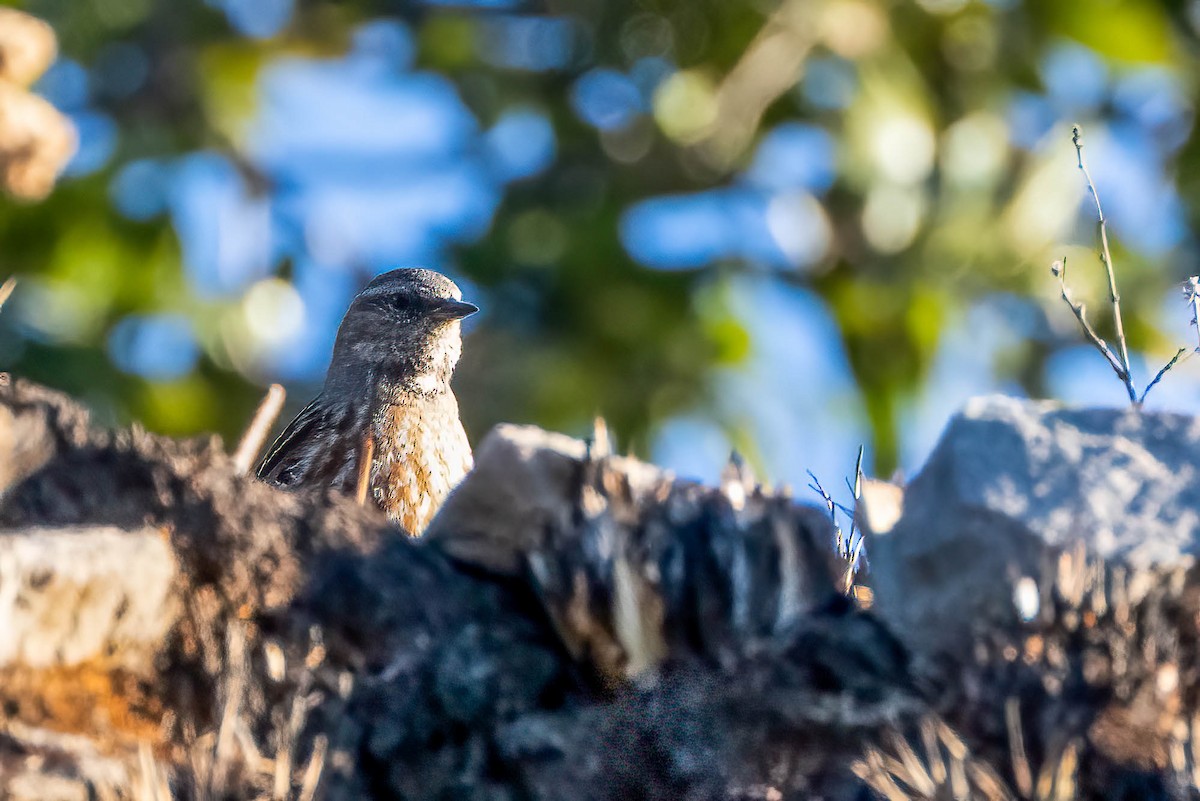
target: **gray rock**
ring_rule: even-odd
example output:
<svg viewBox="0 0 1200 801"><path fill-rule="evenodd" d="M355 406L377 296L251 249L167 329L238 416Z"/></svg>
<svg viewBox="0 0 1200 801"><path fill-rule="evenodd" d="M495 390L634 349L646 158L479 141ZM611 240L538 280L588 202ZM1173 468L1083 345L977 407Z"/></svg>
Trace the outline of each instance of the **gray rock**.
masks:
<svg viewBox="0 0 1200 801"><path fill-rule="evenodd" d="M582 466L589 450L586 442L531 426L500 424L490 431L476 451L474 469L448 497L424 534L426 540L439 542L449 553L464 561L481 565L497 572L515 574L521 571L523 556L543 545L548 532L571 529L580 485ZM630 458L615 456L607 458L623 472L636 496L650 492L666 478L659 469Z"/></svg>
<svg viewBox="0 0 1200 801"><path fill-rule="evenodd" d="M745 467L734 464L718 489L672 478L670 473L632 458L609 455L600 435L591 444L535 428L501 425L488 434L478 450L475 468L451 494L425 533L424 542L474 569L529 582L569 652L618 685L647 673L672 654L703 653L725 663L792 628L805 616L838 596L833 579L846 571L832 550L833 532L826 514L758 485Z"/></svg>
<svg viewBox="0 0 1200 801"><path fill-rule="evenodd" d="M1014 588L1022 577L1039 578L1047 561L1067 547L1082 542L1091 555L1138 570L1187 567L1200 550L1200 419L1176 414L1139 412L1131 409L1066 409L1057 404L995 396L972 400L949 424L926 465L904 493L902 518L887 532L874 532L869 547L877 609L907 644L926 652L962 650L973 627L1015 618Z"/></svg>

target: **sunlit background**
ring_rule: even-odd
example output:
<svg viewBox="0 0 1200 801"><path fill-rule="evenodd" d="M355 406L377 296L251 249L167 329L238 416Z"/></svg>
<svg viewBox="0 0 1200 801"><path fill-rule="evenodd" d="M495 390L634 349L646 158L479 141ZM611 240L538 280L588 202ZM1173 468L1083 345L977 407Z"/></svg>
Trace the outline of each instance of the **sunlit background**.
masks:
<svg viewBox="0 0 1200 801"><path fill-rule="evenodd" d="M139 420L154 431L238 435L269 382L286 383L292 411L318 390L338 322L354 291L380 270L419 264L447 272L478 305L456 384L471 437L506 419L583 434L596 414L607 416L621 446L691 476L713 480L734 446L768 479L803 487L809 468L833 485L851 470L859 441L876 473L917 469L948 417L968 396L995 391L1121 405L1126 393L1099 355L1085 345L1048 266L1069 255L1073 290L1105 334L1110 333L1091 202L1076 166L1069 128L1077 122L1107 212L1139 384L1179 347L1197 342L1177 284L1198 269L1194 223L1200 210L1200 144L1194 135L1200 3L1135 0L917 0L584 0L421 2L250 0L44 0L19 4L56 28L62 56L35 89L74 120L81 144L56 192L40 205L0 204L0 275L20 275L19 291L0 316L0 366L80 395L106 423ZM1200 412L1200 358L1167 376L1147 405Z"/></svg>

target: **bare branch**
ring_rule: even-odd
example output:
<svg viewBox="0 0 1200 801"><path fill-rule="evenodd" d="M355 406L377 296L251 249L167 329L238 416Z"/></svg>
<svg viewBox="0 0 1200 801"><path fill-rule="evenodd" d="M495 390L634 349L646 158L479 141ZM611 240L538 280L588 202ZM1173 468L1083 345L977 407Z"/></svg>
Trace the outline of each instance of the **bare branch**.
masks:
<svg viewBox="0 0 1200 801"><path fill-rule="evenodd" d="M810 470L806 471L812 481L808 486L822 498L836 532L836 546L838 555L847 562L843 591L848 593L852 591L854 577L857 572L866 538L857 529L857 509L861 498L863 474L862 469L865 447L860 445L857 457L854 482L846 479L847 489L852 493L855 502L853 508L837 503L824 488L814 473ZM837 521L838 510L850 519L850 534L845 536Z"/></svg>
<svg viewBox="0 0 1200 801"><path fill-rule="evenodd" d="M857 528L857 511L861 497L862 481L863 477L862 466L864 454L864 446L860 444L856 463L854 483L846 482L854 498L855 514L851 516L850 533L848 543L852 550L848 558L847 570L844 581L844 591L848 593L852 590L854 576L858 571L858 567L865 539L863 535L859 534L856 542L855 536Z"/></svg>
<svg viewBox="0 0 1200 801"><path fill-rule="evenodd" d="M839 508L845 513L845 508L835 502L821 484L819 480L811 470L806 470L812 481L808 486L812 490L821 496L830 515L830 520L835 530L836 548L840 556L846 556L846 545L841 528L837 523L836 513Z"/></svg>
<svg viewBox="0 0 1200 801"><path fill-rule="evenodd" d="M369 431L363 441L359 460L357 481L356 498L359 505L365 505L371 489L372 472L374 464L375 442L374 438Z"/></svg>
<svg viewBox="0 0 1200 801"><path fill-rule="evenodd" d="M1195 354L1200 352L1200 327L1197 322L1200 311L1200 277L1192 275L1183 285L1185 301L1190 307L1192 314L1191 325L1197 327L1198 345L1190 350L1185 347L1179 348L1173 356L1158 372L1142 394L1139 404L1143 403L1150 391L1162 378L1169 371L1179 362L1188 358Z"/></svg>
<svg viewBox="0 0 1200 801"><path fill-rule="evenodd" d="M856 462L855 479L852 485L847 479L847 486L850 491L855 502L854 508L857 510L858 502L861 497L861 490L863 474L862 471L862 465L864 454L864 446L860 444ZM850 541L853 543L856 530L857 518L856 512L851 518Z"/></svg>
<svg viewBox="0 0 1200 801"><path fill-rule="evenodd" d="M1074 126L1072 140L1077 153L1077 165L1084 175L1089 190L1093 198L1098 217L1098 225L1101 244L1100 257L1106 272L1117 340L1124 377L1131 400L1136 403L1137 395L1132 379L1126 339L1124 332L1118 291L1108 238L1106 221L1094 182L1087 167L1083 152L1080 128Z"/></svg>
<svg viewBox="0 0 1200 801"><path fill-rule="evenodd" d="M1192 311L1191 325L1197 329L1197 346L1194 350L1194 352L1200 353L1200 276L1192 276L1184 283L1184 292L1186 300Z"/></svg>
<svg viewBox="0 0 1200 801"><path fill-rule="evenodd" d="M1131 401L1136 404L1137 400L1136 392L1129 375L1129 371L1113 353L1109 346L1095 331L1088 322L1084 305L1073 301L1065 284L1066 268L1066 257L1054 263L1051 268L1052 273L1058 277L1060 282L1061 297L1075 315L1089 341L1105 358L1117 376L1125 385Z"/></svg>
<svg viewBox="0 0 1200 801"><path fill-rule="evenodd" d="M1174 355L1158 372L1150 383L1146 387L1138 401L1139 405L1143 404L1150 391L1162 378L1168 371L1178 363L1183 355L1188 352L1187 348L1181 346Z"/></svg>
<svg viewBox="0 0 1200 801"><path fill-rule="evenodd" d="M854 577L859 569L859 564L862 554L865 538L860 535L858 541L854 544L853 549L848 558L847 570L844 581L844 591L848 593L852 590Z"/></svg>
<svg viewBox="0 0 1200 801"><path fill-rule="evenodd" d="M1172 358L1162 367L1145 389L1138 404L1143 404L1150 391L1162 378L1169 371L1178 363L1200 352L1200 327L1198 327L1198 343L1196 347L1190 350L1185 347L1179 348ZM1200 298L1198 294L1200 290L1200 277L1191 276L1183 285L1185 300L1192 312L1191 325L1197 326L1198 313L1200 313Z"/></svg>

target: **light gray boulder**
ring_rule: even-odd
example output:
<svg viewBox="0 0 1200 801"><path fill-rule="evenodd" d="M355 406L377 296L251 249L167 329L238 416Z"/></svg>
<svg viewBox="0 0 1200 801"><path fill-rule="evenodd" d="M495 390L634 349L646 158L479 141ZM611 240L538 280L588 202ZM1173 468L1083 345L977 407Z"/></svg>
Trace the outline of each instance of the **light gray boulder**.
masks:
<svg viewBox="0 0 1200 801"><path fill-rule="evenodd" d="M996 396L974 399L951 420L929 460L904 493L902 516L889 530L871 532L869 550L876 609L908 645L920 653L963 651L973 628L1015 617L1014 592L1023 578L1038 580L1050 558L1081 541L1089 555L1136 570L1168 570L1190 566L1200 549L1200 419L1184 415L1121 409L1067 409L1058 404Z"/></svg>
<svg viewBox="0 0 1200 801"><path fill-rule="evenodd" d="M424 534L425 540L438 542L456 558L501 573L520 574L525 555L543 546L548 532L572 529L584 463L588 456L588 446L584 441L531 426L500 424L486 435L475 454L475 466L467 478L451 493ZM643 498L669 479L660 469L627 457L605 455L606 459L626 478L633 496Z"/></svg>

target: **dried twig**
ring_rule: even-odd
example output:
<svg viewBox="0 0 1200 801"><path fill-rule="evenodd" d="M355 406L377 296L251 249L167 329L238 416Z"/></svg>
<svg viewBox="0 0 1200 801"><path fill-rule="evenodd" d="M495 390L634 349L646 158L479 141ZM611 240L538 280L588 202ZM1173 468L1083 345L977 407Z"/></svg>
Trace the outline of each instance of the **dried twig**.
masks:
<svg viewBox="0 0 1200 801"><path fill-rule="evenodd" d="M359 505L365 505L371 489L371 477L374 461L375 442L373 437L369 431L363 442L359 461L356 494L356 498Z"/></svg>
<svg viewBox="0 0 1200 801"><path fill-rule="evenodd" d="M1033 791L1033 783L1032 772L1025 747L1020 715L1019 699L1011 695L1006 701L1005 708L1005 718L1008 735L1012 769L1016 784L1021 796L1027 798L1031 796Z"/></svg>
<svg viewBox="0 0 1200 801"><path fill-rule="evenodd" d="M232 622L227 629L225 672L225 694L223 712L215 748L213 785L212 790L219 794L228 789L235 765L234 749L238 716L240 712L247 681L246 664L246 634L242 624L238 622Z"/></svg>
<svg viewBox="0 0 1200 801"><path fill-rule="evenodd" d="M853 483L846 479L847 488L850 492L855 502L853 508L857 511L858 503L861 498L862 481L863 477L862 466L864 454L864 447L861 443L856 460L855 477ZM851 518L850 539L853 543L856 532L857 518L855 513Z"/></svg>
<svg viewBox="0 0 1200 801"><path fill-rule="evenodd" d="M1174 355L1158 372L1146 387L1138 401L1138 405L1143 404L1149 392L1162 378L1165 374L1177 364L1188 350L1187 348L1181 346Z"/></svg>
<svg viewBox="0 0 1200 801"><path fill-rule="evenodd" d="M15 276L11 276L0 285L0 308L2 308L5 303L12 294L17 284L17 279Z"/></svg>
<svg viewBox="0 0 1200 801"><path fill-rule="evenodd" d="M835 530L835 543L838 554L844 558L846 554L846 547L841 527L837 524L837 509L845 510L841 505L836 503L822 485L817 477L811 470L806 470L812 481L808 486L812 490L821 496L830 515L830 520Z"/></svg>
<svg viewBox="0 0 1200 801"><path fill-rule="evenodd" d="M1066 285L1066 257L1052 264L1051 271L1059 280L1062 299L1072 311L1089 341L1104 357L1126 388L1131 404L1136 407L1143 405L1149 392L1183 357L1188 349L1180 348L1174 355L1156 374L1139 396L1132 374L1112 259L1107 230L1107 223L1097 191L1084 157L1081 131L1077 125L1073 129L1072 139L1077 155L1077 166L1083 174L1097 212L1100 243L1100 259L1106 274L1119 356L1088 322L1084 305L1073 300ZM1195 324L1200 307L1196 292L1200 285L1200 279L1194 278L1189 280L1184 290L1193 311L1193 324ZM1200 352L1200 344L1195 351Z"/></svg>
<svg viewBox="0 0 1200 801"><path fill-rule="evenodd" d="M589 458L598 459L613 455L614 451L612 441L607 424L603 417L597 415L593 421L593 434L586 442L587 448L587 454Z"/></svg>
<svg viewBox="0 0 1200 801"><path fill-rule="evenodd" d="M300 791L297 797L299 801L311 801L315 798L325 764L328 747L328 738L324 735L318 735L314 740L312 755L304 772Z"/></svg>
<svg viewBox="0 0 1200 801"><path fill-rule="evenodd" d="M314 682L314 672L323 662L326 655L320 628L314 627L310 631L310 646L294 690L290 712L286 722L279 720L276 726L278 740L274 763L273 800L284 801L290 796L293 782L293 764L294 750L299 742L310 712L321 700L320 693L311 692ZM305 782L314 765L311 761L305 773ZM314 743L313 760L317 759L318 744ZM323 764L323 745L320 758Z"/></svg>
<svg viewBox="0 0 1200 801"><path fill-rule="evenodd" d="M985 762L971 755L963 741L942 721L930 717L921 721L921 742L925 758L896 732L885 733L886 749L875 745L868 746L862 758L851 763L851 771L880 796L890 801L940 801L944 799L978 799L982 801L1015 801L1015 797L1002 780Z"/></svg>
<svg viewBox="0 0 1200 801"><path fill-rule="evenodd" d="M847 481L848 486L854 498L855 514L851 516L849 547L853 549L849 556L847 570L844 583L846 592L850 592L853 586L853 579L858 570L858 566L865 539L860 533L855 540L857 521L857 511L861 497L862 481L863 477L862 466L864 454L864 446L860 444L855 471L855 479L852 485Z"/></svg>
<svg viewBox="0 0 1200 801"><path fill-rule="evenodd" d="M1117 289L1114 269L1108 239L1106 221L1095 185L1085 161L1079 126L1074 126L1072 139L1077 155L1077 164L1084 176L1089 190L1093 198L1098 217L1098 224L1101 247L1100 258L1106 272L1118 346L1126 384L1131 402L1138 403L1136 388L1133 384L1126 340L1120 307L1120 299Z"/></svg>
<svg viewBox="0 0 1200 801"><path fill-rule="evenodd" d="M1197 327L1198 345L1190 351L1185 347L1179 348L1173 356L1158 372L1142 394L1138 404L1143 403L1150 390L1161 380L1163 376L1179 362L1190 357L1196 353L1200 353L1200 326L1197 322L1197 316L1200 311L1200 297L1196 296L1200 288L1200 277L1192 276L1184 284L1184 290L1185 301L1189 306L1192 312L1191 326Z"/></svg>
<svg viewBox="0 0 1200 801"><path fill-rule="evenodd" d="M1054 275L1059 278L1061 295L1063 300L1073 312L1089 340L1105 358L1118 377L1127 387L1132 402L1137 403L1136 392L1133 388L1128 372L1121 362L1114 354L1106 341L1100 337L1087 321L1085 306L1081 303L1076 303L1071 297L1065 283L1067 264L1065 257L1052 265L1051 270Z"/></svg>
<svg viewBox="0 0 1200 801"><path fill-rule="evenodd" d="M1186 301L1191 309L1192 313L1191 325L1197 329L1197 346L1193 352L1200 353L1200 276L1191 276L1184 284L1184 293Z"/></svg>
<svg viewBox="0 0 1200 801"><path fill-rule="evenodd" d="M172 795L164 766L155 758L151 744L143 739L138 744L138 773L135 778L134 787L135 797L141 801L172 801Z"/></svg>
<svg viewBox="0 0 1200 801"><path fill-rule="evenodd" d="M233 458L235 471L239 475L244 475L249 472L259 453L271 428L278 417L286 398L286 391L280 384L272 384L239 442Z"/></svg>
<svg viewBox="0 0 1200 801"><path fill-rule="evenodd" d="M853 580L861 557L865 539L857 530L857 509L862 490L864 446L860 445L857 457L854 481L846 480L847 487L854 499L853 507L848 507L836 502L811 470L806 471L811 480L808 487L821 497L830 516L830 521L835 530L835 542L838 556L847 561L847 570L844 581L844 591L848 593L853 590ZM848 537L843 531L837 520L837 514L840 510L850 521Z"/></svg>

